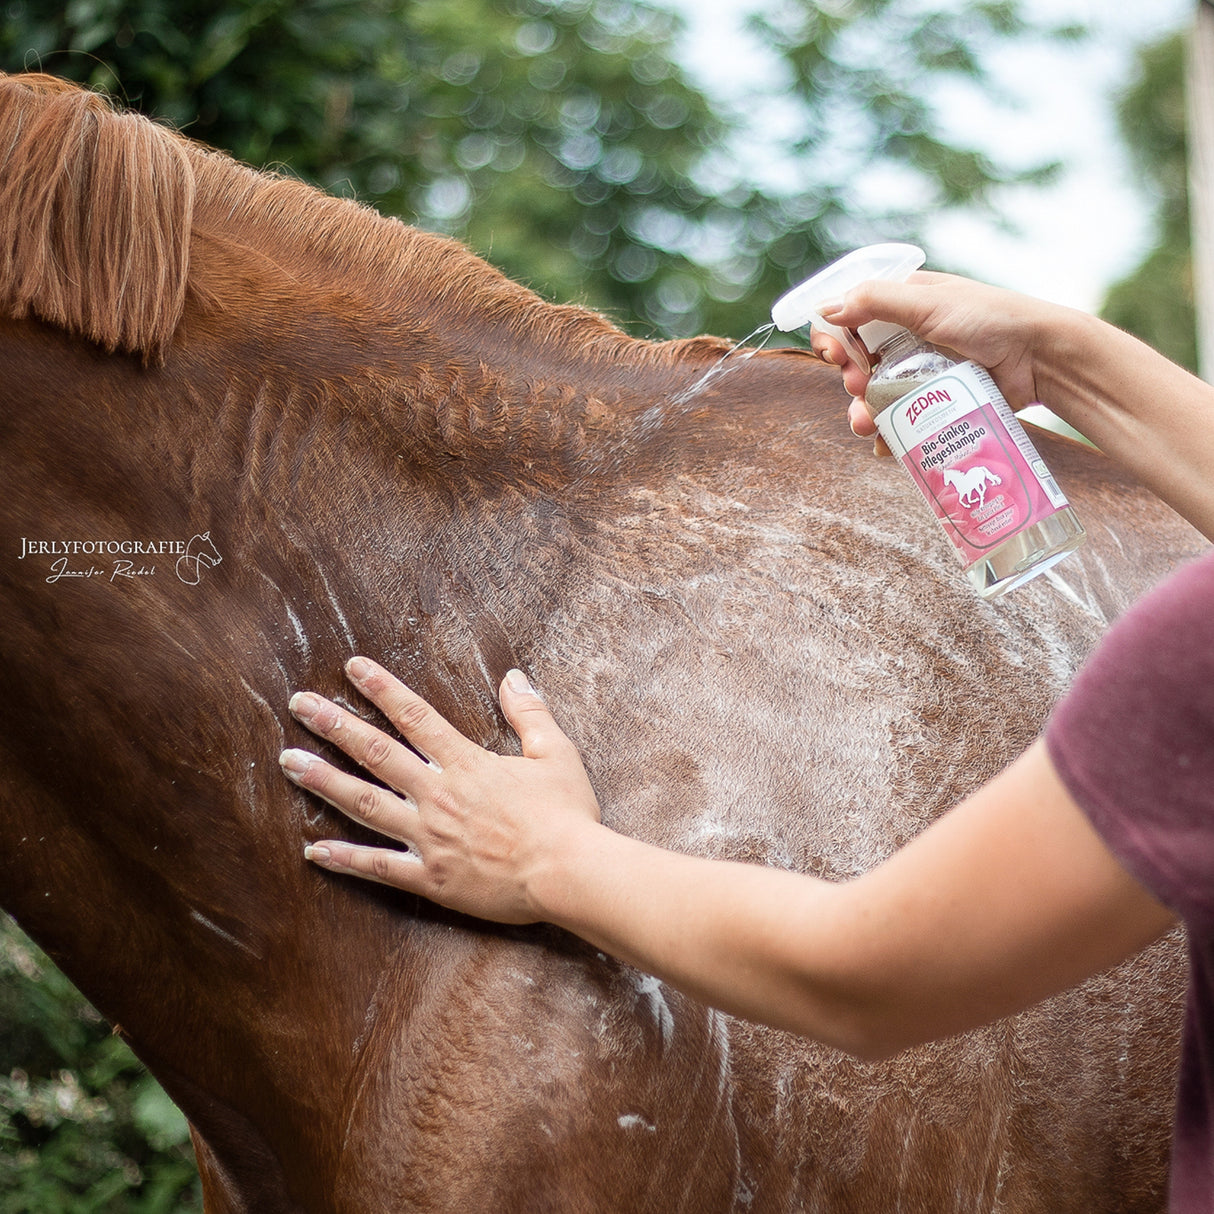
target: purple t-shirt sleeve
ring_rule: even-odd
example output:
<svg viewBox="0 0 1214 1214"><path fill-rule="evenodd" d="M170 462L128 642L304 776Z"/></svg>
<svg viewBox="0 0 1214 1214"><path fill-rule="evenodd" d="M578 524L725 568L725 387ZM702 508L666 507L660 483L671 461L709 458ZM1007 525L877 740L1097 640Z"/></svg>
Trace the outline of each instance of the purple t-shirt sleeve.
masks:
<svg viewBox="0 0 1214 1214"><path fill-rule="evenodd" d="M1187 565L1135 605L1111 629L1085 665L1047 725L1046 740L1051 759L1066 787L1116 856L1152 894L1203 935L1214 929L1214 552Z"/></svg>

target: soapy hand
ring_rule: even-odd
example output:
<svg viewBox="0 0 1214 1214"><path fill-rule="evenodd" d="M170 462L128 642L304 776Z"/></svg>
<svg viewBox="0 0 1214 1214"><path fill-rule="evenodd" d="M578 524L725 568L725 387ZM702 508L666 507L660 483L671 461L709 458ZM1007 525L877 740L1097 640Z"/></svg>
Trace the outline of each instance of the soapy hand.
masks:
<svg viewBox="0 0 1214 1214"><path fill-rule="evenodd" d="M818 305L823 319L836 326L853 330L874 319L894 322L964 360L972 360L987 368L1014 410L1037 400L1032 353L1049 340L1055 314L1066 311L1062 307L952 275L922 271L913 274L904 282L870 281L853 288L844 298ZM854 396L848 415L853 432L864 438L877 432L863 397L870 371L850 358L845 348L831 336L816 330L811 338L815 353L842 370L844 386ZM879 437L874 441L878 453L889 454Z"/></svg>
<svg viewBox="0 0 1214 1214"><path fill-rule="evenodd" d="M510 671L500 689L502 709L521 741L522 756L501 756L477 746L386 670L363 658L354 658L345 669L354 685L386 714L414 750L313 692L296 693L290 710L309 730L335 744L388 788L340 771L308 751L286 750L279 758L285 774L353 819L402 844L407 850L327 840L309 843L304 856L326 869L382 882L479 917L519 924L540 918L530 891L531 882L543 873L548 856L587 827L596 828L600 810L577 752L521 672Z"/></svg>

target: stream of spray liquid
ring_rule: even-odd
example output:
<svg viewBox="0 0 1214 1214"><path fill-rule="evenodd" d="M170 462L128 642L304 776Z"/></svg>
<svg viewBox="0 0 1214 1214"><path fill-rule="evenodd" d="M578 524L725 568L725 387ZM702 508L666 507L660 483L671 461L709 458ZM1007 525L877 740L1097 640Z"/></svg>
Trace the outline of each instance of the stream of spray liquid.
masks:
<svg viewBox="0 0 1214 1214"><path fill-rule="evenodd" d="M644 437L653 433L663 424L688 409L709 384L730 371L739 367L762 349L776 328L772 323L763 325L733 346L686 388L655 403L638 418L637 429L639 436ZM757 338L761 338L754 347L746 344Z"/></svg>
<svg viewBox="0 0 1214 1214"><path fill-rule="evenodd" d="M711 382L727 372L741 365L765 346L775 329L774 323L766 323L736 344L694 382L689 386L668 399L665 403L667 407L683 405L695 397ZM757 338L761 338L754 347L747 344Z"/></svg>
<svg viewBox="0 0 1214 1214"><path fill-rule="evenodd" d="M607 451L597 469L600 473L620 465L628 458L635 442L649 438L666 423L684 411L689 411L698 397L708 385L729 371L739 367L763 348L775 330L774 324L768 323L760 327L732 347L687 387L668 397L663 398L641 413L625 439ZM754 347L746 344L755 339L760 339Z"/></svg>

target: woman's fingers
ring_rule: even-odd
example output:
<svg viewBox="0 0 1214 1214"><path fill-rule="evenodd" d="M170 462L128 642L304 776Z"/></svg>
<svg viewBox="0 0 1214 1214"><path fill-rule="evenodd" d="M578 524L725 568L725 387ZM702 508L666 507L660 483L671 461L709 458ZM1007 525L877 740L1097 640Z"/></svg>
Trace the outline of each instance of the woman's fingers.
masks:
<svg viewBox="0 0 1214 1214"><path fill-rule="evenodd" d="M519 739L523 755L528 758L547 758L576 752L571 743L555 721L543 700L522 671L513 669L508 671L499 689L499 699L505 716Z"/></svg>
<svg viewBox="0 0 1214 1214"><path fill-rule="evenodd" d="M440 769L453 761L473 744L425 701L381 666L364 657L354 657L346 665L346 674L361 693L378 706L400 731L404 737L434 765Z"/></svg>
<svg viewBox="0 0 1214 1214"><path fill-rule="evenodd" d="M411 855L327 839L309 842L305 857L328 870L372 879L481 917L522 924L536 918L528 881L545 867L537 857L582 826L600 821L597 801L577 751L520 671L510 670L501 687L501 706L521 741L522 755L501 756L469 741L428 704L381 667L365 659L352 659L346 669L353 683L388 716L404 736L408 746L320 696L305 691L291 698L291 711L313 732L331 741L397 792L342 771L307 751L287 750L280 756L284 772L301 787L313 792L353 819L409 847Z"/></svg>
<svg viewBox="0 0 1214 1214"><path fill-rule="evenodd" d="M398 791L406 791L429 772L427 761L393 738L353 713L312 692L299 692L291 697L289 708L293 716L315 734L332 742L367 770Z"/></svg>
<svg viewBox="0 0 1214 1214"><path fill-rule="evenodd" d="M840 341L827 333L815 330L812 337L811 346L815 353L823 361L835 367L843 368L850 359L850 355Z"/></svg>
<svg viewBox="0 0 1214 1214"><path fill-rule="evenodd" d="M874 454L880 456L889 456L891 452L885 441L878 432L876 425L864 400L860 398L854 398L849 407L848 414L849 425L853 433L859 437L872 437Z"/></svg>
<svg viewBox="0 0 1214 1214"><path fill-rule="evenodd" d="M317 756L303 750L287 749L280 756L280 764L284 772L293 782L314 793L349 817L382 834L410 846L414 845L419 833L416 803L408 794L400 796L332 766Z"/></svg>
<svg viewBox="0 0 1214 1214"><path fill-rule="evenodd" d="M863 397L870 375L868 367L855 362L845 347L836 338L818 330L814 330L811 342L813 349L824 362L836 367L840 370L846 390L858 399ZM863 436L864 431L856 431Z"/></svg>
<svg viewBox="0 0 1214 1214"><path fill-rule="evenodd" d="M864 400L860 398L853 398L848 410L848 419L851 431L859 437L868 437L876 433L876 425Z"/></svg>
<svg viewBox="0 0 1214 1214"><path fill-rule="evenodd" d="M472 744L424 700L380 666L367 659L356 656L347 663L346 672L359 691L384 712L410 744L412 750L357 716L313 692L300 692L291 697L289 708L294 716L312 732L332 742L369 771L399 791L438 772Z"/></svg>
<svg viewBox="0 0 1214 1214"><path fill-rule="evenodd" d="M305 846L304 858L330 871L352 874L410 892L423 893L425 889L426 870L419 857L413 852L371 847L332 840L326 840Z"/></svg>

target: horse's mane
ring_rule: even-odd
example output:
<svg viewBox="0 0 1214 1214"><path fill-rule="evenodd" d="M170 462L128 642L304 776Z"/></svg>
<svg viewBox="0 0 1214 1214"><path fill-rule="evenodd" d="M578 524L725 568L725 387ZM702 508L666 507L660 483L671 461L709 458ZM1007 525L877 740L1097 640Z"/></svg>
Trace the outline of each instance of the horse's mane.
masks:
<svg viewBox="0 0 1214 1214"><path fill-rule="evenodd" d="M581 307L553 305L501 274L454 241L410 227L351 200L336 198L289 176L251 168L138 114L118 112L105 97L51 75L0 75L0 313L15 319L34 316L104 346L159 362L180 322L190 288L190 237L202 214L219 215L236 230L257 226L357 275L360 286L382 294L386 303L404 298L469 313L584 354L610 358L628 350L630 357L657 362L687 351L688 343L648 343L631 338L600 315Z"/></svg>
<svg viewBox="0 0 1214 1214"><path fill-rule="evenodd" d="M47 75L30 75L0 79L0 308L13 319L33 315L113 349L158 356L172 336L184 307L189 245L196 187L184 141L140 117L116 113L101 97Z"/></svg>

